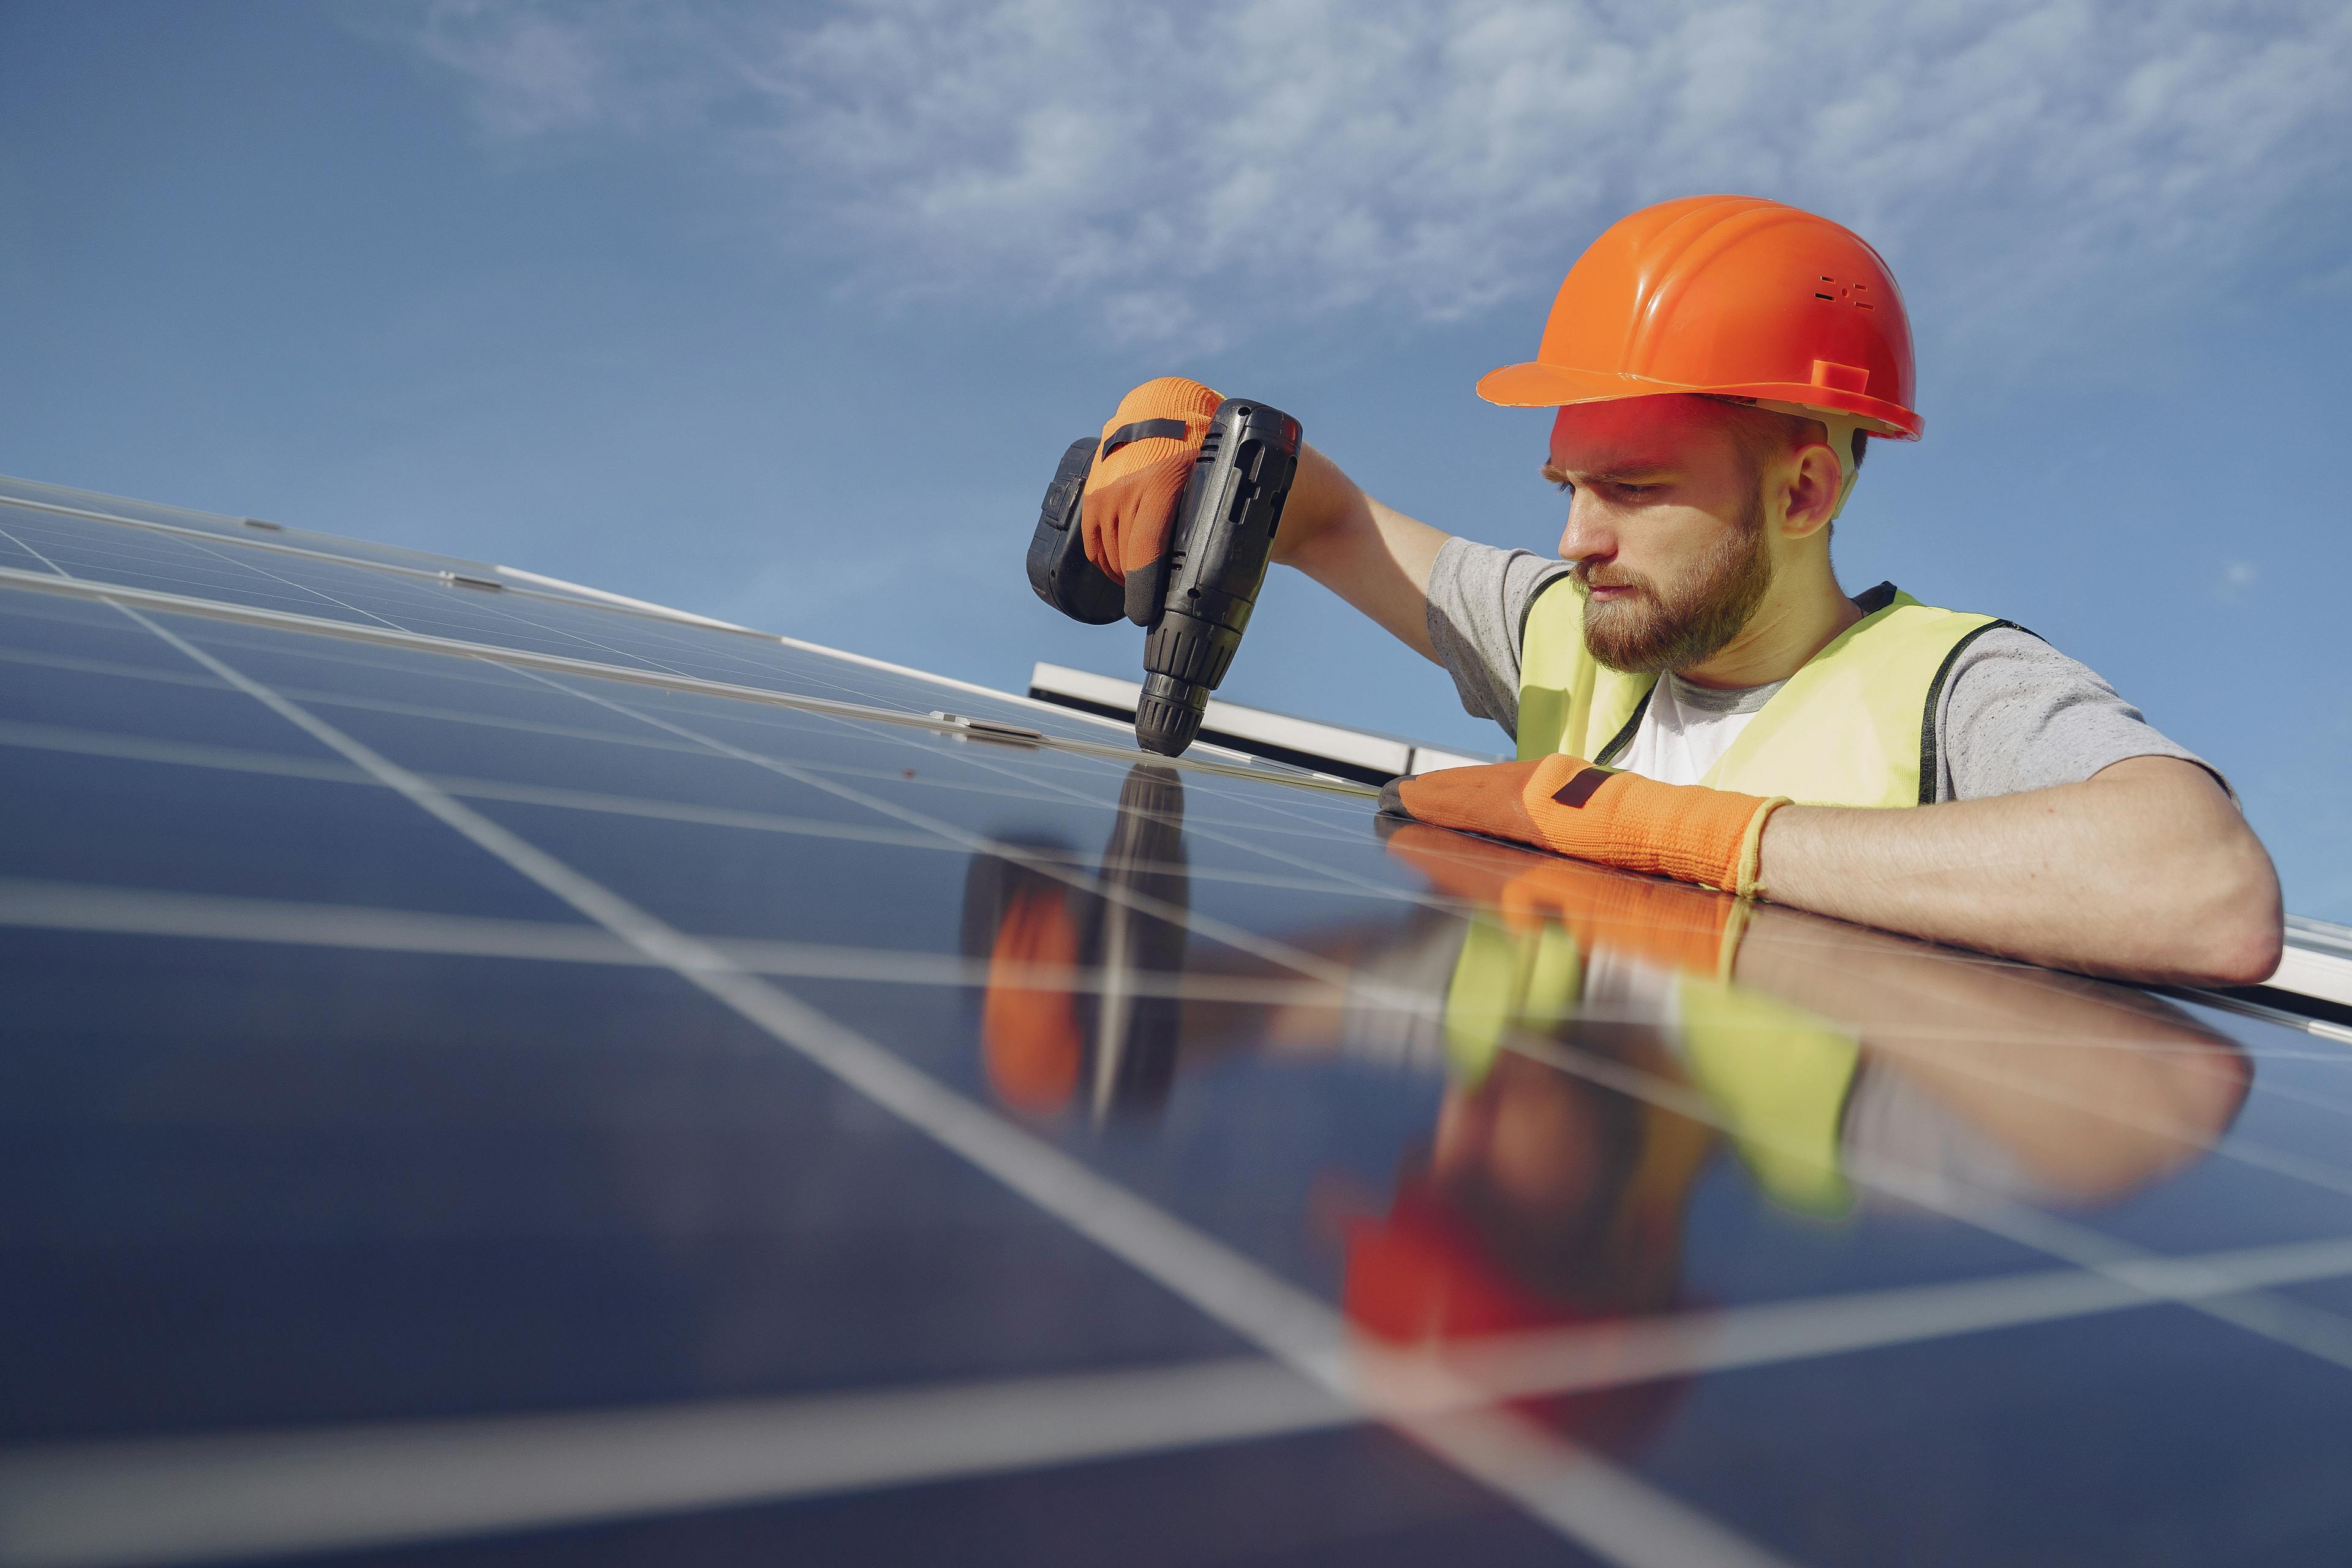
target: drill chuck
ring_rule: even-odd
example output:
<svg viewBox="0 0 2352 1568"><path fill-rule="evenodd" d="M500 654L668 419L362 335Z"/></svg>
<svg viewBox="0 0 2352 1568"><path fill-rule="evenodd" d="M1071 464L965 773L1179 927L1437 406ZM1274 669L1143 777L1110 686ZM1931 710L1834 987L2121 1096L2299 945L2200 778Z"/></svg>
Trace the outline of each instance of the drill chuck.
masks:
<svg viewBox="0 0 2352 1568"><path fill-rule="evenodd" d="M1140 692L1135 723L1138 743L1145 750L1171 757L1181 755L1199 734L1211 689L1205 685L1181 681L1156 672L1147 672Z"/></svg>

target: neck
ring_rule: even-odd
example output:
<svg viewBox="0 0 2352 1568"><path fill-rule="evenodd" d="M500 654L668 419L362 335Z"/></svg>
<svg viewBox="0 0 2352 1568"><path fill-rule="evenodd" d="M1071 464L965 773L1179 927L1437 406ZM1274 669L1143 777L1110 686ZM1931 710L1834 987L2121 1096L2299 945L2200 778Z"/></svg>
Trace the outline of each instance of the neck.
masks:
<svg viewBox="0 0 2352 1568"><path fill-rule="evenodd" d="M1824 552L1805 561L1782 563L1765 598L1737 636L1704 663L1675 672L1694 684L1712 689L1735 689L1762 685L1788 679L1834 639L1862 618L1862 611L1840 588Z"/></svg>

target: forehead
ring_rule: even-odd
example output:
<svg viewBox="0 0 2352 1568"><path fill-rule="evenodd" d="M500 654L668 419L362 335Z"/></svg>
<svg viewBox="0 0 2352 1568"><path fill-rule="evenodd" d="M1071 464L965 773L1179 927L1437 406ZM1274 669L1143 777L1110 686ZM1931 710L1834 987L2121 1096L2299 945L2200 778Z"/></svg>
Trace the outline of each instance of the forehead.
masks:
<svg viewBox="0 0 2352 1568"><path fill-rule="evenodd" d="M1706 399L1685 395L1661 395L1563 406L1559 410L1550 437L1549 455L1552 464L1565 471L1587 473L1681 466L1724 452L1731 445L1730 411Z"/></svg>

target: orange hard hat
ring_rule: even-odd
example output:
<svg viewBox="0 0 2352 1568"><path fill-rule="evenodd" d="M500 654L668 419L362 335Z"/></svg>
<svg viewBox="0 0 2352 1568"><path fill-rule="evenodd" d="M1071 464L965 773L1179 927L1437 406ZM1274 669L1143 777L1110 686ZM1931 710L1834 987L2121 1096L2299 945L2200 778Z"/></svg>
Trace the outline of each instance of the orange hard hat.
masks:
<svg viewBox="0 0 2352 1568"><path fill-rule="evenodd" d="M1661 203L1622 218L1601 235L1573 265L1556 298L1535 360L1493 371L1477 384L1480 396L1505 406L1552 406L1671 394L1733 397L1847 422L1877 436L1916 440L1925 425L1914 409L1915 374L1911 336L1900 292L1886 264L1866 242L1837 223L1782 204L1742 195L1704 195Z"/></svg>

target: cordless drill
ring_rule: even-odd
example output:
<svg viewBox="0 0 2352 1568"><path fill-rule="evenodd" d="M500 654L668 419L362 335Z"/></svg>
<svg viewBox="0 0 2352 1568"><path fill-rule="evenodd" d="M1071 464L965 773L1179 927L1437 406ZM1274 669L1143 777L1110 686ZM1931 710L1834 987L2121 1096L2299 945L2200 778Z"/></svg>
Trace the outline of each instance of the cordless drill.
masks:
<svg viewBox="0 0 2352 1568"><path fill-rule="evenodd" d="M1296 472L1302 431L1297 420L1262 403L1228 397L1217 408L1179 501L1167 551L1154 566L1129 574L1124 588L1087 559L1080 522L1080 496L1098 447L1091 437L1070 444L1047 490L1026 558L1032 588L1049 605L1081 622L1101 626L1124 616L1147 628L1144 679L1136 717L1137 742L1146 750L1171 756L1182 754L1199 732L1207 700L1232 664L1265 578L1272 542Z"/></svg>

